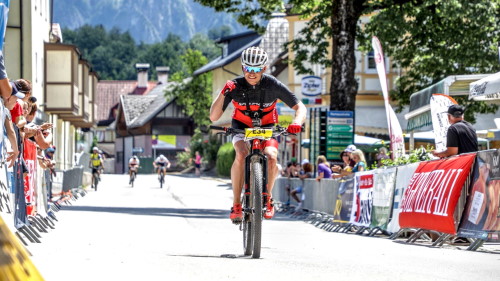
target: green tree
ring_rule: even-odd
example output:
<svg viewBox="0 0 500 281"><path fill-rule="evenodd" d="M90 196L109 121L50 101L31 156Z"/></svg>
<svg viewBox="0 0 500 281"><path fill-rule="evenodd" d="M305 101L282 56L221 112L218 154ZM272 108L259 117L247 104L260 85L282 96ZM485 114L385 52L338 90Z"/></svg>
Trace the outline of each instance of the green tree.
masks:
<svg viewBox="0 0 500 281"><path fill-rule="evenodd" d="M211 105L211 92L212 80L211 73L207 73L190 78L185 78L191 76L193 72L208 62L206 58L202 55L201 51L188 49L185 54L181 57L184 71L176 73L172 77L173 80L178 82L179 84L170 91L165 92L167 97L175 97L178 104L182 107L185 114L192 117L195 123L199 126L210 124L209 115L209 109Z"/></svg>
<svg viewBox="0 0 500 281"><path fill-rule="evenodd" d="M462 0L356 0L349 1L330 0L288 0L287 5L290 14L298 14L305 19L309 19L305 28L300 31L300 35L288 44L295 54L295 59L291 62L299 73L313 73L307 62L332 68L330 92L331 100L330 108L334 110L354 110L358 84L355 78L356 61L355 56L357 37L361 37L363 31L359 26L360 16L379 12L383 13L391 11L395 16L386 20L395 20L390 24L386 22L384 26L392 26L385 30L388 36L380 36L384 43L392 44L393 48L408 48L419 49L419 53L429 52L433 44L417 44L437 40L429 35L433 32L437 34L448 33L448 37L458 34L468 34L467 38L456 36L455 41L462 39L462 43L453 45L453 50L444 50L464 54L466 49L471 47L474 40L492 45L498 42L498 28L499 0L480 0L476 1ZM216 1L206 0L195 0L203 5L212 7L216 10L236 14L240 23L260 32L266 29L258 23L263 23L270 19L273 12L283 10L283 0L261 0L251 1L223 0ZM420 90L422 85L417 82L427 80L428 84L443 77L448 69L443 69L441 73L423 72L418 68L412 71L421 79L407 79L405 91L410 92L409 88L414 82ZM488 19L486 23L490 27L491 15L495 13L496 31L480 31L484 17L475 15L473 11L486 12ZM417 21L412 29L406 29L406 23L426 9L431 9L427 14L427 21ZM469 66L475 66L478 72L477 64L468 65L464 58L455 57L456 61L445 61L450 65L456 64L463 65L457 72ZM427 68L441 66L433 60L416 57L415 62L421 64L427 64ZM456 23L447 25L444 29L438 24L447 17L456 18ZM473 22L468 33L460 32L464 25ZM485 48L473 50L478 53L472 57L484 56ZM420 37L411 36L418 28L426 31L418 33ZM464 11L466 7L477 7L472 11ZM401 63L402 68L413 66ZM391 35L393 40L383 41ZM454 9L444 9L448 5ZM486 63L483 59L477 63ZM394 40L402 40L404 44ZM405 33L400 28L410 33ZM405 11L397 14L401 10Z"/></svg>
<svg viewBox="0 0 500 281"><path fill-rule="evenodd" d="M232 30L230 26L224 25L218 28L213 28L208 31L207 35L209 39L213 40L230 35L232 32Z"/></svg>
<svg viewBox="0 0 500 281"><path fill-rule="evenodd" d="M200 33L196 33L191 39L188 44L189 44L189 48L193 49L194 50L200 50L205 57L206 57L208 61L210 61L221 55L221 51L219 47L215 44L213 40L209 39L210 38L205 35Z"/></svg>

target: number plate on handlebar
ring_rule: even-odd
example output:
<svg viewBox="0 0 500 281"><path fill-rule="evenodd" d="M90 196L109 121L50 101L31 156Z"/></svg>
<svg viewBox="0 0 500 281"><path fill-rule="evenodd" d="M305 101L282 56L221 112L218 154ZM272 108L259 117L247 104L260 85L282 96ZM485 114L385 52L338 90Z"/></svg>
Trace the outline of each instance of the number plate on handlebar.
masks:
<svg viewBox="0 0 500 281"><path fill-rule="evenodd" d="M273 132L273 130L271 129L257 128L259 129L253 128L246 128L245 131L245 140L254 139L262 139L266 140L272 138Z"/></svg>

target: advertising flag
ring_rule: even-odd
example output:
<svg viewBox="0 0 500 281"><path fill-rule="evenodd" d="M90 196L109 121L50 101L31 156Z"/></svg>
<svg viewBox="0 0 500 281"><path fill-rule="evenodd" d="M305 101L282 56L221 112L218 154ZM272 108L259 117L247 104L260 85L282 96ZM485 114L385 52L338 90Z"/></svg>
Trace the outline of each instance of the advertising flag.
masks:
<svg viewBox="0 0 500 281"><path fill-rule="evenodd" d="M478 152L476 164L467 202L461 222L458 234L462 237L477 238L496 242L500 241L500 150L491 150Z"/></svg>
<svg viewBox="0 0 500 281"><path fill-rule="evenodd" d="M382 49L380 42L376 36L372 36L372 46L374 50L374 55L378 74L384 98L388 125L389 131L391 150L392 151L391 156L393 160L405 154L404 138L401 126L392 107L389 102L389 98L386 74L385 63L384 57Z"/></svg>
<svg viewBox="0 0 500 281"><path fill-rule="evenodd" d="M450 234L456 234L456 229L454 217L455 208L461 194L462 188L469 175L476 156L475 152L446 159L425 162L421 162L412 177L402 199L399 220L401 228L420 228L437 231Z"/></svg>
<svg viewBox="0 0 500 281"><path fill-rule="evenodd" d="M435 136L435 141L436 147L434 148L438 151L444 151L446 148L446 139L447 131L450 125L447 115L448 107L452 105L457 103L453 98L447 95L441 94L433 94L430 101L430 105L432 118L433 131Z"/></svg>

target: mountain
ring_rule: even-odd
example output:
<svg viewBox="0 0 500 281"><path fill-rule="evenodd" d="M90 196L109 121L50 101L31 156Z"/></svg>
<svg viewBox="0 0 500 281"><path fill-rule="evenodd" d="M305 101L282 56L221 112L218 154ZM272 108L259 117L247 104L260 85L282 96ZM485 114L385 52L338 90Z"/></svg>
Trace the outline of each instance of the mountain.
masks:
<svg viewBox="0 0 500 281"><path fill-rule="evenodd" d="M233 34L247 30L240 25L232 14L220 13L211 8L203 6L193 0L76 0L59 0L54 2L54 22L59 23L62 28L75 29L83 25L97 25L101 24L109 30L114 27L118 27L122 31L129 31L136 42L152 43L161 41L170 33L176 34L186 41L190 39L195 33L206 33L211 29L226 25L230 26Z"/></svg>

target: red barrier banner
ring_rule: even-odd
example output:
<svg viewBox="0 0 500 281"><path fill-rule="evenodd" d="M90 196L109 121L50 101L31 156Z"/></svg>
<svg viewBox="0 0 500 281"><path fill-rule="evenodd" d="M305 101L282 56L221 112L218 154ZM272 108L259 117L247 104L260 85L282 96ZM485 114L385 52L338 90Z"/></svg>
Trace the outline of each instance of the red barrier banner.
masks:
<svg viewBox="0 0 500 281"><path fill-rule="evenodd" d="M35 143L29 140L25 139L24 144L24 160L28 169L28 174L24 178L24 192L26 201L27 215L35 215L36 190L35 192L36 186L36 174L37 166L36 168L37 162L37 151Z"/></svg>
<svg viewBox="0 0 500 281"><path fill-rule="evenodd" d="M474 170L474 177L469 192L466 205L458 233L460 237L477 238L496 242L500 241L500 150L478 151L476 163Z"/></svg>
<svg viewBox="0 0 500 281"><path fill-rule="evenodd" d="M453 215L464 184L470 173L476 154L472 153L447 159L425 162L420 163L412 177L401 202L401 208L399 218L401 228L420 228L437 231L450 234L456 234L456 229Z"/></svg>

